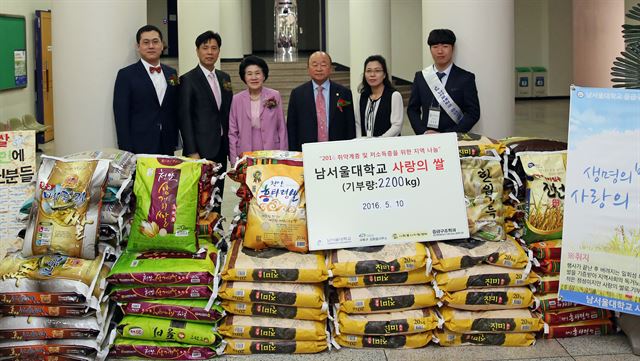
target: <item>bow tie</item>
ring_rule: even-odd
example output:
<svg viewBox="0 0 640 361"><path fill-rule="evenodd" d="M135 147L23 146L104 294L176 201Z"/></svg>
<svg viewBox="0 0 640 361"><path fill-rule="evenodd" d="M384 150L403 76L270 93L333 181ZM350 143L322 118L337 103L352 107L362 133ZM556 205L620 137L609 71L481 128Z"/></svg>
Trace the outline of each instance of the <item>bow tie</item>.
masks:
<svg viewBox="0 0 640 361"><path fill-rule="evenodd" d="M156 72L160 74L162 70L160 65L156 67L150 66L149 69L151 74L154 74L152 73Z"/></svg>

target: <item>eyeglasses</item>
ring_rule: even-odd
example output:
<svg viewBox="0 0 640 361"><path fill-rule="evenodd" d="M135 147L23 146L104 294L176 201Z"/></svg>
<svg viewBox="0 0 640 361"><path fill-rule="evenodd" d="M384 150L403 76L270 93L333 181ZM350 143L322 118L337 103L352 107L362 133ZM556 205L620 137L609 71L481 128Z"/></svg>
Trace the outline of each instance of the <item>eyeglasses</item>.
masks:
<svg viewBox="0 0 640 361"><path fill-rule="evenodd" d="M383 72L383 70L381 69L367 69L365 72L366 75L373 75L382 74Z"/></svg>

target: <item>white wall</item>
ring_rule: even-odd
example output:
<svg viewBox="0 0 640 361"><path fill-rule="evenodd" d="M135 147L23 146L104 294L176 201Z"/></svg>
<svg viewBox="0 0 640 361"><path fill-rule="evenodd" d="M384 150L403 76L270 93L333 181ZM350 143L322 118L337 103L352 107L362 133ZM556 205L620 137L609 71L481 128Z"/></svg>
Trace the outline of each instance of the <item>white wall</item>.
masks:
<svg viewBox="0 0 640 361"><path fill-rule="evenodd" d="M426 39L422 39L422 4L421 0L393 0L391 5L391 36L392 62L390 65L393 76L412 82L416 71L422 68L422 53L427 51L426 43Z"/></svg>
<svg viewBox="0 0 640 361"><path fill-rule="evenodd" d="M546 66L545 50L548 45L547 40L548 29L547 28L547 0L538 0L534 1L528 0L515 0L515 60L516 66Z"/></svg>
<svg viewBox="0 0 640 361"><path fill-rule="evenodd" d="M333 62L339 63L348 66L350 65L350 60L349 11L349 1L341 0L326 0L326 33L327 51L330 55Z"/></svg>
<svg viewBox="0 0 640 361"><path fill-rule="evenodd" d="M196 37L205 31L210 30L216 32L220 32L220 0L211 0L207 1L193 0L178 0L178 27L179 67L178 71L180 75L184 74L195 67L198 63L195 44ZM220 57L224 57L225 38L221 33L223 44ZM216 66L219 69L219 60Z"/></svg>
<svg viewBox="0 0 640 361"><path fill-rule="evenodd" d="M4 121L10 118L18 116L19 117L27 113L35 115L35 80L34 75L35 59L34 36L34 19L36 10L50 10L52 1L50 0L2 0L0 3L0 13L5 14L25 16L26 26L27 60L27 87L13 90L0 91L0 120Z"/></svg>
<svg viewBox="0 0 640 361"><path fill-rule="evenodd" d="M164 42L166 46L168 42L168 24L163 22L164 18L168 20L167 7L167 0L147 0L147 24L153 25L157 27L161 30L163 37ZM167 54L167 49L165 48L164 54Z"/></svg>

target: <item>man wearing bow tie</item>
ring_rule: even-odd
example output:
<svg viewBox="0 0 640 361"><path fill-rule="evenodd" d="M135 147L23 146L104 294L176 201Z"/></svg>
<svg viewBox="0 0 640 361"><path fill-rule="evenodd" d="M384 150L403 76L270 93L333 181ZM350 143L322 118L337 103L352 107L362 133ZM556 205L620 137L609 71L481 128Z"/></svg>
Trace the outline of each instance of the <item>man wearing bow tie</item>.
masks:
<svg viewBox="0 0 640 361"><path fill-rule="evenodd" d="M479 119L480 115L480 108L474 74L456 66L453 62L454 45L456 40L455 34L451 30L445 29L436 29L430 32L427 40L434 63L421 71L416 72L407 109L407 114L415 134L419 134L443 132L469 132Z"/></svg>
<svg viewBox="0 0 640 361"><path fill-rule="evenodd" d="M137 49L141 59L137 62L118 71L114 89L113 107L117 134L118 148L135 153L174 155L178 139L177 112L177 93L178 77L175 69L160 63L160 56L164 48L162 34L157 27L150 25L145 25L136 32Z"/></svg>

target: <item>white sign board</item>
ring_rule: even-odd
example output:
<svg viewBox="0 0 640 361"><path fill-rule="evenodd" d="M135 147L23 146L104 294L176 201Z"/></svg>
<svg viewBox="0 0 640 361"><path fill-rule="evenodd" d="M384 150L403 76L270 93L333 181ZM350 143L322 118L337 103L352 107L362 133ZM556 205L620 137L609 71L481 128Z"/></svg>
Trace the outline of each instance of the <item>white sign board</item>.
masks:
<svg viewBox="0 0 640 361"><path fill-rule="evenodd" d="M304 173L309 243L310 250L317 250L382 245L396 243L434 241L467 238L469 234L456 133L386 138L364 138L348 141L303 144Z"/></svg>

